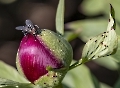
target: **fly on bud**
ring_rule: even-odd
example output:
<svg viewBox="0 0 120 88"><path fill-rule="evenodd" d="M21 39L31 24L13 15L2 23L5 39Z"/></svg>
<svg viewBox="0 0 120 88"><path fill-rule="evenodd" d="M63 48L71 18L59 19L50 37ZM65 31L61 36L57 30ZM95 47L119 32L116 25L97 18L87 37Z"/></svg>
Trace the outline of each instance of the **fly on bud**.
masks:
<svg viewBox="0 0 120 88"><path fill-rule="evenodd" d="M16 62L17 68L20 73L27 79L32 83L35 84L40 84L43 88L46 87L53 87L57 85L61 82L64 77L64 76L69 68L69 66L73 57L73 54L72 49L69 43L60 35L54 32L47 29L40 29L37 25L33 25L33 24L30 20L26 20L26 25L24 26L20 26L15 28L18 30L22 30L23 34L24 32L24 36L22 39L17 53ZM47 70L47 67L51 67L53 70L51 71ZM64 67L64 70L60 70L63 69Z"/></svg>

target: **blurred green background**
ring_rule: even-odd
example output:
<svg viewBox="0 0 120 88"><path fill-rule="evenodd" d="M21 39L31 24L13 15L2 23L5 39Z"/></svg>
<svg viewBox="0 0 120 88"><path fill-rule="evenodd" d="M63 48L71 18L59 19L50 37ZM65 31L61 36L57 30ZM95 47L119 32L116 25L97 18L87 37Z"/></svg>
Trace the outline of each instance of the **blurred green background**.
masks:
<svg viewBox="0 0 120 88"><path fill-rule="evenodd" d="M20 31L15 30L16 25L17 26L24 25L25 20L28 19L32 20L33 23L38 25L40 28L44 28L49 29L55 31L55 21L56 11L58 3L59 0L0 0L0 60L1 60L10 65L16 67L15 62L15 61L17 50L19 46L20 41L23 36L22 32ZM120 5L119 6L120 1L118 0L65 0L65 36L64 36L71 44L73 48L74 54L74 58L75 60L79 60L81 56L82 50L84 45L88 40L90 38L96 35L105 31L107 27L107 24L109 16L109 4L110 2L113 6L115 10L116 24L117 24L116 29L118 36L120 35L120 27L119 29L120 23L120 9L119 11ZM100 88L112 88L114 86L115 88L119 88L119 72L120 68L119 63L120 60L119 55L119 50L120 48L118 48L118 52L114 55L109 57L101 58L97 60L88 62L85 67L81 66L79 69L81 68L80 73L79 71L75 69L70 72L66 77L63 83L69 87L64 87L66 88L79 88L80 83L86 85L87 83L84 78L87 75L93 73L91 74L95 76L92 78L96 77L94 80L97 78L97 80L101 82L100 84L102 84ZM90 85L86 86L87 87L81 86L81 88L88 88L93 83L89 83L89 77L86 77L86 79ZM85 81L81 81L81 78L77 78L77 76L81 77L82 76L84 80ZM70 82L66 83L68 79ZM77 85L78 83L79 85L75 87L74 85ZM118 79L118 83L116 85L116 83ZM93 87L95 88L99 88L100 87ZM76 79L75 81L73 80ZM96 82L98 81L93 81ZM105 85L110 85L108 86Z"/></svg>

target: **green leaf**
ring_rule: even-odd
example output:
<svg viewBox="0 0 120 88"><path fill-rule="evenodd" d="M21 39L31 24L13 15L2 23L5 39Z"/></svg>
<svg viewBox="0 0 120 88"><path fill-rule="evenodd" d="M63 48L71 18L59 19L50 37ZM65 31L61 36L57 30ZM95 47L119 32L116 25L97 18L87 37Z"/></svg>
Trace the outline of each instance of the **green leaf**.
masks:
<svg viewBox="0 0 120 88"><path fill-rule="evenodd" d="M19 74L16 69L11 66L4 63L5 62L0 61L0 77L3 78L9 79L15 81L24 83L28 83L28 81Z"/></svg>
<svg viewBox="0 0 120 88"><path fill-rule="evenodd" d="M97 78L96 80L94 76L93 78L93 74L92 76L89 70L85 65L81 65L81 66L75 68L69 71L65 77L63 81L63 85L64 83L67 87L65 88L100 88L99 85L98 80L97 82Z"/></svg>
<svg viewBox="0 0 120 88"><path fill-rule="evenodd" d="M58 8L57 8L56 21L56 30L59 34L64 35L64 0L59 0Z"/></svg>
<svg viewBox="0 0 120 88"><path fill-rule="evenodd" d="M96 62L101 65L111 70L117 70L118 68L118 64L116 64L120 62L120 45L119 47L120 43L120 36L118 36L118 47L116 53L112 55L107 57L103 57L99 59L98 58Z"/></svg>
<svg viewBox="0 0 120 88"><path fill-rule="evenodd" d="M100 88L114 88L104 83L100 83Z"/></svg>
<svg viewBox="0 0 120 88"><path fill-rule="evenodd" d="M66 24L66 28L72 29L72 34L73 32L76 36L77 38L77 36L82 40L85 42L86 42L91 38L99 34L104 32L105 30L106 32L106 27L108 22L106 18L98 18L96 19L92 19L80 20L72 22ZM116 30L115 30L118 36L119 34L120 36L120 28L119 24L116 24ZM70 41L70 33L65 33L65 35L66 39L69 39ZM67 37L66 35L67 34Z"/></svg>
<svg viewBox="0 0 120 88"><path fill-rule="evenodd" d="M103 57L99 59L98 59L94 61L101 65L111 70L116 70L120 67L118 67L118 63L120 62L120 45L119 47L120 43L120 37L118 35L118 48L115 54L112 55L107 57Z"/></svg>
<svg viewBox="0 0 120 88"><path fill-rule="evenodd" d="M120 43L120 36L118 36L118 48L115 54L110 57L114 58L117 62L120 62L120 45L119 47Z"/></svg>
<svg viewBox="0 0 120 88"><path fill-rule="evenodd" d="M119 46L117 52L113 55L105 57L101 57L100 59L95 60L95 62L96 62L100 65L105 67L111 70L117 70L119 68L117 62L116 64L116 60L118 62L119 61L120 63L120 58L119 60L120 55L119 52L120 54L119 48L120 50ZM70 70L82 64L82 60L80 60L80 61L75 63L70 66Z"/></svg>
<svg viewBox="0 0 120 88"><path fill-rule="evenodd" d="M6 79L0 78L0 88L33 88L35 86L33 84L27 83L21 83L10 80Z"/></svg>
<svg viewBox="0 0 120 88"><path fill-rule="evenodd" d="M116 59L111 56L107 56L109 57L103 57L99 59L94 60L96 63L108 69L113 70L118 70L119 67L115 60L113 59Z"/></svg>
<svg viewBox="0 0 120 88"><path fill-rule="evenodd" d="M116 21L119 21L120 23L120 10L119 12L120 4L119 6L120 1L118 0L110 0L110 2L114 8L116 15L115 13L115 17Z"/></svg>
<svg viewBox="0 0 120 88"><path fill-rule="evenodd" d="M89 16L93 16L97 15L102 14L108 15L109 8L107 7L109 7L109 3L111 3L114 8L115 12L116 12L115 17L116 20L120 22L120 10L119 12L120 4L119 6L120 1L118 0L84 0L81 6L82 8L82 13Z"/></svg>
<svg viewBox="0 0 120 88"><path fill-rule="evenodd" d="M101 57L108 56L115 53L118 46L118 41L116 33L114 29L115 28L114 21L113 17L111 17L115 14L112 13L113 12L113 8L111 6L111 11L110 16L108 24L107 31L95 37L94 37L88 41L84 47L82 55L82 63L84 63L90 60L96 59ZM111 15L112 14L112 16Z"/></svg>
<svg viewBox="0 0 120 88"><path fill-rule="evenodd" d="M66 40L71 41L75 39L79 34L80 33L75 33L71 31L67 32L65 32L64 37Z"/></svg>
<svg viewBox="0 0 120 88"><path fill-rule="evenodd" d="M106 11L110 8L106 8L110 6L108 6L108 1L104 0L84 0L82 4L82 12L86 15L91 15L89 16L94 15L98 15L102 13L104 13L104 11Z"/></svg>
<svg viewBox="0 0 120 88"><path fill-rule="evenodd" d="M74 33L80 34L78 36L85 42L86 42L91 38L103 32L104 31L106 31L107 21L107 19L103 18L99 18L95 19L89 19L76 21L69 23L66 24L66 27L73 30L73 34Z"/></svg>

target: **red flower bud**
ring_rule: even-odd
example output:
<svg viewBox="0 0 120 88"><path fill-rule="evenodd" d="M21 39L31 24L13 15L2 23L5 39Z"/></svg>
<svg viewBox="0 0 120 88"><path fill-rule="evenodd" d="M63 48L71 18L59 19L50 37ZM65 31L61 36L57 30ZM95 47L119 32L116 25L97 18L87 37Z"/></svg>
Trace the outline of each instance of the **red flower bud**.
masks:
<svg viewBox="0 0 120 88"><path fill-rule="evenodd" d="M49 73L47 69L46 71L46 67L49 66L53 68L54 69L68 68L71 62L72 58L72 49L69 43L65 40L64 39L61 35L58 35L58 34L46 29L40 30L38 26L34 26L30 20L26 20L26 26L15 27L17 28L15 29L21 30L23 31L25 36L23 38L21 41L18 51L17 58L17 62L16 60L18 71L24 75L30 82L35 83L35 81L40 79L42 77Z"/></svg>

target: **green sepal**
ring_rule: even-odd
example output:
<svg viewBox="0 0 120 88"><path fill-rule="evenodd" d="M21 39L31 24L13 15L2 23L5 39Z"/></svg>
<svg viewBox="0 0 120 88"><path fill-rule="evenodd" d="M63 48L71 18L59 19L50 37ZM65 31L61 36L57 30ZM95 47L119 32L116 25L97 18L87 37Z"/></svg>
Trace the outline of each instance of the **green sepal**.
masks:
<svg viewBox="0 0 120 88"><path fill-rule="evenodd" d="M35 86L33 84L29 83L21 83L13 81L8 79L2 78L0 78L0 88L35 88Z"/></svg>
<svg viewBox="0 0 120 88"><path fill-rule="evenodd" d="M84 47L82 55L82 60L81 58L82 62L80 63L84 63L90 60L96 59L102 57L111 55L115 53L117 49L118 45L118 39L117 35L115 31L114 18L113 20L114 13L113 15L114 10L112 6L110 4L111 8L111 11L109 20L108 24L107 31L99 35L94 37L88 41Z"/></svg>
<svg viewBox="0 0 120 88"><path fill-rule="evenodd" d="M51 54L52 54L60 61L62 61L63 65L63 67L58 69L55 69L50 66L48 66L47 65L46 70L48 70L48 73L45 75L41 77L33 83L35 83L35 85L39 85L42 88L55 88L60 84L68 70L69 70L69 67L71 63L73 57L73 53L72 48L68 41L65 40L62 35L59 34L47 29L41 29L41 31L39 35L37 35L43 42L45 44L46 48L48 48L50 50Z"/></svg>
<svg viewBox="0 0 120 88"><path fill-rule="evenodd" d="M41 33L39 34L39 38L41 38L42 39L44 44L50 49L52 54L60 60L62 60L63 63L65 67L69 67L70 64L73 58L73 51L71 46L67 40L65 40L63 36L52 31L47 29L41 29Z"/></svg>
<svg viewBox="0 0 120 88"><path fill-rule="evenodd" d="M53 71L49 71L46 75L43 76L39 79L35 81L35 84L40 86L42 88L57 88L58 85L61 84L62 81L64 77L67 72L68 71L57 72Z"/></svg>

